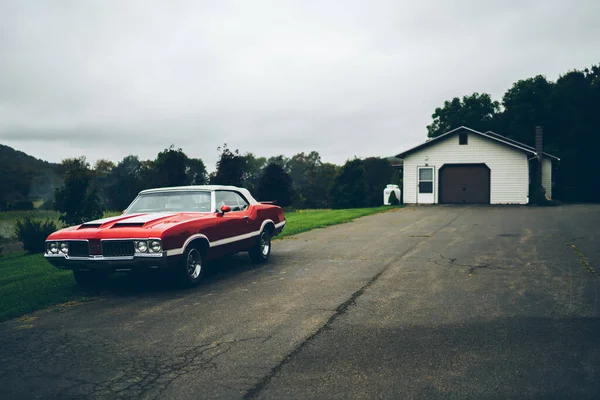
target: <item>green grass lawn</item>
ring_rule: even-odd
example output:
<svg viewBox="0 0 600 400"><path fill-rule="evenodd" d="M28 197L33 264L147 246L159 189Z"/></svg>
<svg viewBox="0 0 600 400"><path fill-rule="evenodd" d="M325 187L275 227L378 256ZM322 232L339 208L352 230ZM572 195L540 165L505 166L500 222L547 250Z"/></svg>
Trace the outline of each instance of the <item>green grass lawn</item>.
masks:
<svg viewBox="0 0 600 400"><path fill-rule="evenodd" d="M23 252L8 253L0 258L0 322L9 319L40 309L65 302L85 299L85 293L77 287L70 271L61 271L50 265L41 254L27 255Z"/></svg>
<svg viewBox="0 0 600 400"><path fill-rule="evenodd" d="M322 228L333 225L349 222L357 218L366 216L398 208L398 206L394 207L386 206L380 206L382 207L333 210L324 209L314 210L303 210L284 214L287 222L285 228L279 238L294 235L303 232L318 228Z"/></svg>
<svg viewBox="0 0 600 400"><path fill-rule="evenodd" d="M80 301L86 299L86 293L77 287L70 271L59 270L49 264L41 254L28 255L23 252L13 252L0 257L0 322L23 315L36 310L71 301ZM279 237L284 237L319 228L351 221L356 218L391 210L398 207L381 206L383 207L339 210L310 210L291 212L286 213L287 224L283 232ZM0 213L0 221L16 219L13 214L12 218L6 218L6 213ZM47 217L53 216L48 212Z"/></svg>

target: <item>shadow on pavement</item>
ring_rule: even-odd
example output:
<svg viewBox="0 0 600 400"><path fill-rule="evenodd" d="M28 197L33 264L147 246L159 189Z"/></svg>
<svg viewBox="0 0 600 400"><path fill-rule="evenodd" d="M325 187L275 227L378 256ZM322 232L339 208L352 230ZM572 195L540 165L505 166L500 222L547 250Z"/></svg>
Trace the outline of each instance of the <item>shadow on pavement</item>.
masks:
<svg viewBox="0 0 600 400"><path fill-rule="evenodd" d="M557 318L517 317L432 326L403 326L379 328L367 324L363 325L332 326L332 334L326 334L316 339L285 366L264 390L266 397L284 397L292 393L315 397L335 393L340 397L359 397L377 394L381 398L498 398L600 398L600 318ZM305 393L302 388L316 381L323 382Z"/></svg>
<svg viewBox="0 0 600 400"><path fill-rule="evenodd" d="M180 286L169 271L157 271L149 270L138 273L118 273L109 277L109 280L97 288L84 290L88 294L100 294L104 295L111 294L119 296L127 296L145 294L156 294L160 293L171 294L175 297L186 294L192 291L202 291L213 285L227 280L234 276L263 267L263 265L257 265L251 262L246 253L241 253L236 255L227 257L209 262L205 265L204 278L198 287L190 288L185 288Z"/></svg>

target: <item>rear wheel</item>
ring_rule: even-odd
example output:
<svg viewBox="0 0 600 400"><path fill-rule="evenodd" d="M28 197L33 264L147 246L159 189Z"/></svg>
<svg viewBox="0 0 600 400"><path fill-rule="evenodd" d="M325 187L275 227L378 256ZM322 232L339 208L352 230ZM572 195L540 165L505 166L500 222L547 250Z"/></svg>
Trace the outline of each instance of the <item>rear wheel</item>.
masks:
<svg viewBox="0 0 600 400"><path fill-rule="evenodd" d="M271 249L271 236L270 231L264 230L261 234L257 243L253 248L249 250L249 255L252 261L256 263L262 263L267 261L270 255Z"/></svg>
<svg viewBox="0 0 600 400"><path fill-rule="evenodd" d="M84 288L96 288L101 286L105 284L108 278L108 274L104 272L96 271L90 271L74 270L73 275L75 280L78 285Z"/></svg>
<svg viewBox="0 0 600 400"><path fill-rule="evenodd" d="M200 250L194 247L189 247L184 254L177 269L178 280L183 286L188 287L197 286L200 282L204 273L203 256Z"/></svg>

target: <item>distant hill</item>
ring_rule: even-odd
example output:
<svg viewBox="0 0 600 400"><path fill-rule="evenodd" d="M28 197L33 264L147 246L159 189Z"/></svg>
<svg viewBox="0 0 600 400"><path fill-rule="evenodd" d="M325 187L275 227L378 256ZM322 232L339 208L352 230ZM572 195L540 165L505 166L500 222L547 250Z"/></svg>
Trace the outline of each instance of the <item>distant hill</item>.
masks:
<svg viewBox="0 0 600 400"><path fill-rule="evenodd" d="M39 159L5 145L0 144L0 209L8 203L26 200L35 200L47 198L53 191L56 186L60 184L60 178L56 171L58 164L51 163Z"/></svg>

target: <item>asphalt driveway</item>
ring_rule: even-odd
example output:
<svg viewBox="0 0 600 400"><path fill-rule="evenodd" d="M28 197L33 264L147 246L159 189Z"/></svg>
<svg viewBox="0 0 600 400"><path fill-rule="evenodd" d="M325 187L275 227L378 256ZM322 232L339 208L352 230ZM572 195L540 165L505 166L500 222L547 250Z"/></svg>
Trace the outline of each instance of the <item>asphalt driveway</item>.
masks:
<svg viewBox="0 0 600 400"><path fill-rule="evenodd" d="M163 289L158 281L138 285L118 280L99 301L41 311L32 316L0 324L0 398L366 398L467 398L600 397L600 304L598 300L600 255L600 205L573 205L550 208L510 207L410 207L274 242L271 263L257 268L240 255L216 265L204 284L192 290Z"/></svg>

